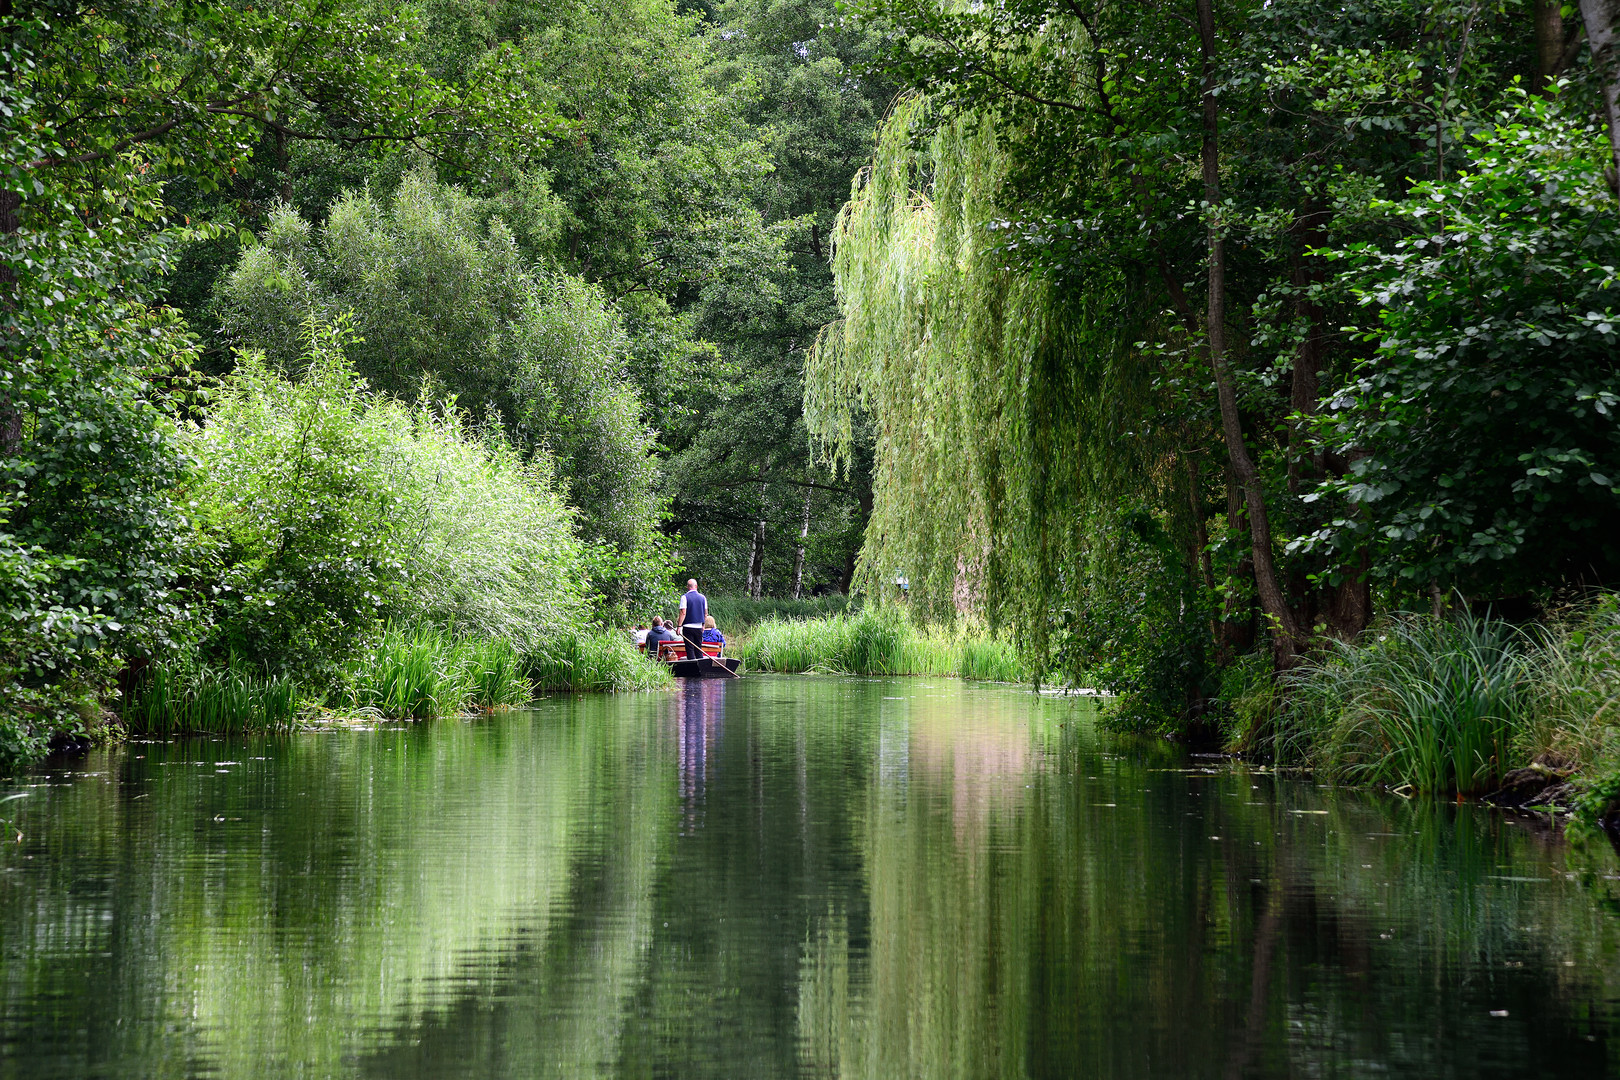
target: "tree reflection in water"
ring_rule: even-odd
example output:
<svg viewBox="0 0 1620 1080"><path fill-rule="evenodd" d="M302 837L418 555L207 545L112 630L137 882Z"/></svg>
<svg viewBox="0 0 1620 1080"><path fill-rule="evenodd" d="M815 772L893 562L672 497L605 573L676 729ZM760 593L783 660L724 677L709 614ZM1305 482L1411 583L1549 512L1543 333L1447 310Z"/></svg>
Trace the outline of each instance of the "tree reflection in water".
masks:
<svg viewBox="0 0 1620 1080"><path fill-rule="evenodd" d="M97 754L74 772L41 777L7 808L27 840L0 846L0 1079L179 1076L578 1077L1105 1078L1616 1075L1620 937L1609 881L1523 822L1476 807L1396 800L1100 737L1081 708L1018 691L946 681L784 677L693 681L671 694L557 697L505 717L259 741L137 744Z"/></svg>

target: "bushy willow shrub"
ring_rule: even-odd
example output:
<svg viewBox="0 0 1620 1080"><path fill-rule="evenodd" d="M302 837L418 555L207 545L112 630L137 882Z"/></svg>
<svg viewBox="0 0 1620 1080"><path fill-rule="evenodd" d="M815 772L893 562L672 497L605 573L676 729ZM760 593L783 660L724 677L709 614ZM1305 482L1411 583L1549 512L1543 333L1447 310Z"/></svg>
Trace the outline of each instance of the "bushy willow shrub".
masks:
<svg viewBox="0 0 1620 1080"><path fill-rule="evenodd" d="M370 393L344 359L344 328L306 321L306 350L297 379L282 376L256 354L247 354L219 387L205 421L185 427L185 437L201 468L188 492L200 530L212 543L212 623L201 646L205 657L233 656L309 678L332 673L389 619L451 627L464 636L508 639L523 650L551 627L579 619L585 550L572 531L573 515L556 492L545 456L525 464L500 438L473 431L453 408L436 408L425 401L410 407Z"/></svg>
<svg viewBox="0 0 1620 1080"><path fill-rule="evenodd" d="M1007 269L1005 214L996 202L1009 168L992 123L980 116L932 116L926 99L913 95L899 101L882 132L872 164L858 175L835 225L833 264L842 319L826 327L807 361L805 403L809 431L835 463L848 463L862 414L870 415L876 435L873 508L856 580L876 596L897 574L909 577L913 609L927 617L949 622L965 607L1013 630L1037 676L1052 663L1052 616L1067 603L1076 618L1092 620L1080 582L1121 504L1172 507L1164 527L1184 531L1188 471L1174 457L1187 418L1154 404L1163 387L1130 348L1145 337L1159 305L1138 303L1130 279L1104 267L1065 280Z"/></svg>
<svg viewBox="0 0 1620 1080"><path fill-rule="evenodd" d="M623 552L645 551L655 535L653 435L641 421L642 402L628 371L631 343L619 317L599 288L575 277L528 266L510 231L483 203L420 167L405 174L390 200L379 200L367 192L347 192L334 202L319 230L285 205L272 212L260 244L248 248L217 287L215 307L228 338L241 348L261 350L273 368L295 375L303 363L302 321L312 316L325 325L350 312L357 333L345 347L358 372L376 389L402 400L414 398L427 377L436 395L451 395L475 418L494 413L524 452L547 452L558 462L588 537L606 539Z"/></svg>

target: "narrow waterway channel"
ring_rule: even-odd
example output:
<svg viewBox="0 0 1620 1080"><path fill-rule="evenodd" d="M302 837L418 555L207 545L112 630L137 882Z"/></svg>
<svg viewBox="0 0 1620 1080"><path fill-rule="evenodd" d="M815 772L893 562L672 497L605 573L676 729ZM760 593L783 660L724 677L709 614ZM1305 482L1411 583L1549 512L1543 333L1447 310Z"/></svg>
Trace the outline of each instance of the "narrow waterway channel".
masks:
<svg viewBox="0 0 1620 1080"><path fill-rule="evenodd" d="M1085 704L953 681L757 677L696 683L672 694L556 698L494 719L304 733L289 738L131 743L0 785L0 1073L2 1078L264 1077L1150 1077L1600 1077L1620 1063L1620 885L1611 853L1573 854L1530 819L1342 789L1097 734Z"/></svg>

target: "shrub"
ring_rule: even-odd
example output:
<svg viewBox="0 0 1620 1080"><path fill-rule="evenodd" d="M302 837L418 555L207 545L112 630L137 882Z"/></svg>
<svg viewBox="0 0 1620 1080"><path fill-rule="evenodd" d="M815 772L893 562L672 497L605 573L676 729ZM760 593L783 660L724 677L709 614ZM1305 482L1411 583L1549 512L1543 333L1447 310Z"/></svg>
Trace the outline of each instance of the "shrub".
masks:
<svg viewBox="0 0 1620 1080"><path fill-rule="evenodd" d="M437 412L422 402L415 409L369 394L343 358L347 328L308 322L306 368L299 382L281 377L255 355L242 356L237 372L222 382L207 424L185 429L190 447L202 465L191 493L200 524L214 545L213 628L204 646L208 658L234 655L309 679L328 678L385 619L455 625L464 635L511 638L521 647L545 627L574 620L584 605L578 584L585 555L544 463L525 465L501 440L469 431L453 407Z"/></svg>

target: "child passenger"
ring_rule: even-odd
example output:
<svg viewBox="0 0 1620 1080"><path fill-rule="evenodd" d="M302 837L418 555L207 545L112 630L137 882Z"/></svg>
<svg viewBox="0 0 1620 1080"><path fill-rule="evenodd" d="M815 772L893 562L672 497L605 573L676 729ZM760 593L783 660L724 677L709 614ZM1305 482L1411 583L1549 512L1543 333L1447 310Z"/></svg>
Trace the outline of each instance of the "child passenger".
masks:
<svg viewBox="0 0 1620 1080"><path fill-rule="evenodd" d="M723 634L718 629L712 615L706 617L704 621L704 627L702 640L704 644L717 644L724 645L726 641Z"/></svg>

